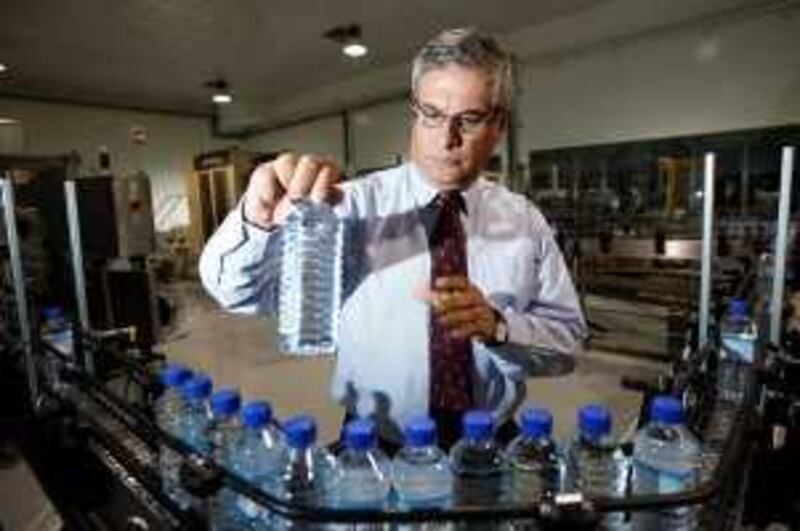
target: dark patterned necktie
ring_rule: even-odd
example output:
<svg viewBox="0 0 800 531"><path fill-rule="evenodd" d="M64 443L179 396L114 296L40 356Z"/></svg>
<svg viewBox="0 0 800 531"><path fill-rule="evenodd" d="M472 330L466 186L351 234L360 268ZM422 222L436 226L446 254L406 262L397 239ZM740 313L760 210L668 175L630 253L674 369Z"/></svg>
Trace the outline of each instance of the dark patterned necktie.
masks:
<svg viewBox="0 0 800 531"><path fill-rule="evenodd" d="M467 410L473 405L472 394L472 347L470 339L455 339L449 333L447 327L443 326L436 314L432 310L430 321L430 410L437 410L459 412ZM429 244L431 256L431 289L437 278L448 276L460 276L467 277L466 239L461 220L460 212L463 207L463 199L458 192L444 192L439 194L433 203L433 210L429 226Z"/></svg>

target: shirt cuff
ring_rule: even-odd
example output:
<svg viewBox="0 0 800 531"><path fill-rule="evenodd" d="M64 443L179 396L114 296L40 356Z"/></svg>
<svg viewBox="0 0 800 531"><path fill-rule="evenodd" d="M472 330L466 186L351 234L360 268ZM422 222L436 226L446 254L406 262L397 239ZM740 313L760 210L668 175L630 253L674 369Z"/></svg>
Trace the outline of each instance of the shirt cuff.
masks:
<svg viewBox="0 0 800 531"><path fill-rule="evenodd" d="M244 197L243 195L238 207L242 230L245 241L253 241L254 243L265 242L274 234L278 227L278 225L274 224L267 228L249 221L245 215Z"/></svg>

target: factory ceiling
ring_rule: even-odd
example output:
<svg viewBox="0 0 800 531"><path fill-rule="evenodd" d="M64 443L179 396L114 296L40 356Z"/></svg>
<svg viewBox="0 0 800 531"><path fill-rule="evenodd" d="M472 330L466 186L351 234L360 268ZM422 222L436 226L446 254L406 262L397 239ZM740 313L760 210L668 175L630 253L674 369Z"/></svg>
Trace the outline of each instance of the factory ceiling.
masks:
<svg viewBox="0 0 800 531"><path fill-rule="evenodd" d="M398 68L406 68L415 50L441 28L475 25L502 36L581 17L590 29L595 26L595 11L605 13L596 25L610 32L623 26L624 17L652 18L649 24L656 25L668 18L684 18L759 2L764 0L677 0L663 5L659 0L281 0L4 0L0 1L0 63L9 67L0 77L0 95L205 115L213 113L208 81L224 79L234 93L234 107L246 106L268 121L271 109L309 108L299 95L318 92L320 87L333 86L338 92L354 79L377 78L396 92L406 81L406 69L398 76ZM359 60L344 57L338 45L321 37L333 27L355 23L361 25L363 42L371 51ZM380 79L381 72L395 72ZM555 41L547 34L545 42Z"/></svg>
<svg viewBox="0 0 800 531"><path fill-rule="evenodd" d="M539 0L492 2L484 0L407 0L401 1L349 0L130 0L126 1L80 0L57 2L42 0L5 0L0 3L0 62L9 66L0 83L0 93L52 99L207 114L211 110L210 95L204 83L219 76L227 80L238 98L272 101L325 84L408 61L414 50L435 32L445 27L477 24L490 31L503 33L584 9L609 0ZM322 38L322 34L336 25L360 23L370 53L359 61L345 58L336 44Z"/></svg>

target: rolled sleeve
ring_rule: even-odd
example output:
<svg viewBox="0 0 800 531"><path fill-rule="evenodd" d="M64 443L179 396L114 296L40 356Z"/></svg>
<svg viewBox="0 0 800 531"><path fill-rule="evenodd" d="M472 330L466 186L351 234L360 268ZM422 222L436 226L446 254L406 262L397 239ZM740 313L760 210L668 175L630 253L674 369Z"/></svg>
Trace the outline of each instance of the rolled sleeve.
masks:
<svg viewBox="0 0 800 531"><path fill-rule="evenodd" d="M206 290L222 307L235 312L253 314L274 312L276 299L278 278L280 274L280 229L265 230L248 222L244 217L242 201L237 207L231 211L206 244L200 257L199 270L201 280Z"/></svg>

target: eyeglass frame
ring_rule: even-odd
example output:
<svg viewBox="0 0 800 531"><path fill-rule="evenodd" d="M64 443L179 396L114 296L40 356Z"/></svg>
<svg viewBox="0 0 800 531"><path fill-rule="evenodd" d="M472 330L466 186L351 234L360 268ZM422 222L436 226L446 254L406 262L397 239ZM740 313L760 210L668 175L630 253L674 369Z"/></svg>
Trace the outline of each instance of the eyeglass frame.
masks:
<svg viewBox="0 0 800 531"><path fill-rule="evenodd" d="M429 129L438 129L446 125L451 129L454 123L460 133L466 135L471 135L476 134L482 130L495 120L502 115L503 108L499 106L493 106L489 109L484 111L477 111L471 110L465 111L451 115L444 113L431 105L421 102L413 93L410 99L410 107L420 121L423 126ZM479 118L469 121L464 121L470 114L482 114ZM432 108L437 114L433 116L427 111ZM429 120L435 120L433 123Z"/></svg>

